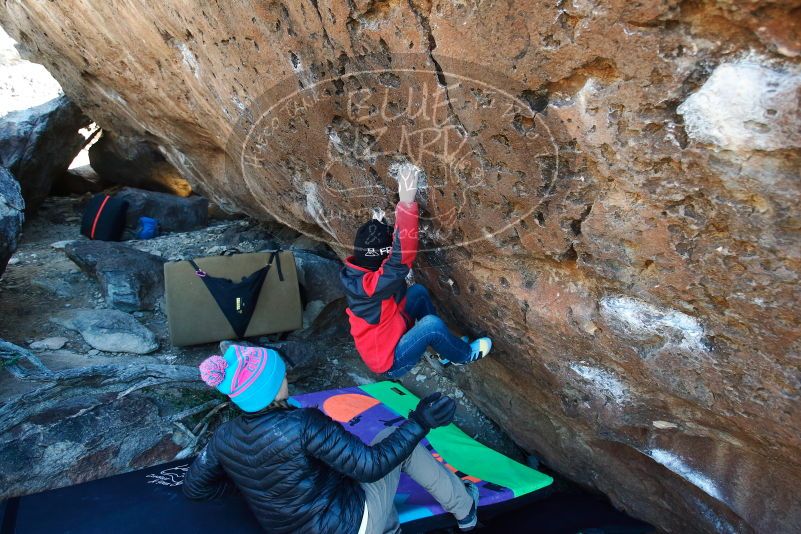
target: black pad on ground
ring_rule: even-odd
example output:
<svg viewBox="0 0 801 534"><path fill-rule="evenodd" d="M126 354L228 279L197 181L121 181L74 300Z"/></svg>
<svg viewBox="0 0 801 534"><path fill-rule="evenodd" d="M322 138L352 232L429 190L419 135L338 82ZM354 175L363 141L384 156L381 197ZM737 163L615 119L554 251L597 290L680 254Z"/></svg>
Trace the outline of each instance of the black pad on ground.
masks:
<svg viewBox="0 0 801 534"><path fill-rule="evenodd" d="M192 462L188 459L82 484L13 499L0 504L1 534L38 534L42 533L85 534L140 534L144 532L168 532L172 534L183 534L203 532L234 532L243 534L263 532L240 494L227 495L220 499L199 503L190 501L183 496L181 484L186 470ZM482 507L481 516L487 517L527 505L533 500L546 496L550 492L546 489L496 506ZM451 524L450 518L435 516L403 524L404 533L424 532Z"/></svg>

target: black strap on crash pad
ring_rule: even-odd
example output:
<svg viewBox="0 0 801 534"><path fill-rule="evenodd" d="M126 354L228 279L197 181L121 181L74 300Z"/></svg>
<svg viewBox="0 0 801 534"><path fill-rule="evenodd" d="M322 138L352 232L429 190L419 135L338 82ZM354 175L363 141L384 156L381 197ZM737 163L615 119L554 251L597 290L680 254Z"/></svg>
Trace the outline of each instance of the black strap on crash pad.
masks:
<svg viewBox="0 0 801 534"><path fill-rule="evenodd" d="M236 282L226 278L211 276L198 266L196 262L190 258L189 262L195 270L195 275L201 279L234 331L238 338L244 337L256 307L262 288L274 260L280 281L284 281L280 260L280 250L271 251L269 259L266 265L262 268Z"/></svg>

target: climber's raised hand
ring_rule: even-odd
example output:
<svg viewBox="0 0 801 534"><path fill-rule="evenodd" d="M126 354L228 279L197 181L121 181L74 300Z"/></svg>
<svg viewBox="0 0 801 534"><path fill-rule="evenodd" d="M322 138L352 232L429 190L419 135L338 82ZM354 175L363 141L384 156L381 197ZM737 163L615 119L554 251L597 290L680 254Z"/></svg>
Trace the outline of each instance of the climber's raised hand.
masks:
<svg viewBox="0 0 801 534"><path fill-rule="evenodd" d="M406 203L410 203L414 202L418 186L418 171L410 165L405 165L398 171L398 187L400 202Z"/></svg>

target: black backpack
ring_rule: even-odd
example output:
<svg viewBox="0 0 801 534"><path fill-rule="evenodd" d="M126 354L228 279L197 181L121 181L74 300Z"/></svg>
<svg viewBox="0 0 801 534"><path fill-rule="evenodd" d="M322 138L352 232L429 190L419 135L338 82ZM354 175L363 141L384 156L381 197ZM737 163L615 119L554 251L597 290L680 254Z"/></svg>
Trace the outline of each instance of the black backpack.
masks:
<svg viewBox="0 0 801 534"><path fill-rule="evenodd" d="M81 233L93 240L120 241L125 226L128 207L128 201L115 199L105 193L93 196L84 210L81 225Z"/></svg>

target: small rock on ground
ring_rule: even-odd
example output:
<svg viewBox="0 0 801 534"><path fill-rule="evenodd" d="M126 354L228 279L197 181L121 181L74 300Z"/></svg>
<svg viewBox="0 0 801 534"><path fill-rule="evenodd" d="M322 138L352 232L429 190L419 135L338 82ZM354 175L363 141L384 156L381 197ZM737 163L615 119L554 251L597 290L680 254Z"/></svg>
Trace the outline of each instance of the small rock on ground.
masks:
<svg viewBox="0 0 801 534"><path fill-rule="evenodd" d="M61 240L51 244L51 247L57 250L63 250L66 246L74 241L75 240Z"/></svg>
<svg viewBox="0 0 801 534"><path fill-rule="evenodd" d="M78 331L87 343L94 348L104 352L146 354L155 351L159 346L154 334L130 315L117 310L94 310L85 309L77 310L66 316L53 318L54 322L69 329Z"/></svg>
<svg viewBox="0 0 801 534"><path fill-rule="evenodd" d="M29 347L33 350L58 350L64 347L68 340L66 337L51 337L45 339L39 340L31 343Z"/></svg>

